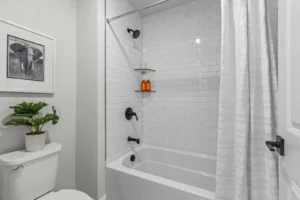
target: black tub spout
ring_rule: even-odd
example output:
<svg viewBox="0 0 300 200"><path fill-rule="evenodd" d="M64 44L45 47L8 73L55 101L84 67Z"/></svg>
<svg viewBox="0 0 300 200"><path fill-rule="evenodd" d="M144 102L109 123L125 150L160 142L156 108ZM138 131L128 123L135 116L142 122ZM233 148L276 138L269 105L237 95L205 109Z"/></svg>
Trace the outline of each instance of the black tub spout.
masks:
<svg viewBox="0 0 300 200"><path fill-rule="evenodd" d="M132 138L133 137L128 137L128 142L137 142L135 143L140 144L140 139Z"/></svg>

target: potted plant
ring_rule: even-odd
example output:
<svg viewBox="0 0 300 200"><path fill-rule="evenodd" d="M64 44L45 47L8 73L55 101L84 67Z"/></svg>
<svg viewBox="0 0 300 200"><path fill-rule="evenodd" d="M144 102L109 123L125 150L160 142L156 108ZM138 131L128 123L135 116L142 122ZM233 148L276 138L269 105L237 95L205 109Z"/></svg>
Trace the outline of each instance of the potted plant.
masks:
<svg viewBox="0 0 300 200"><path fill-rule="evenodd" d="M27 151L31 151L31 152L40 150L44 148L46 140L46 133L43 129L44 125L50 122L54 125L59 121L59 117L56 113L55 107L52 107L53 114L49 114L43 115L41 110L48 105L43 102L34 103L30 102L30 103L25 102L9 107L14 110L14 113L9 116L10 117L9 121L4 124L6 126L26 126L29 130L29 132L25 134L25 144Z"/></svg>

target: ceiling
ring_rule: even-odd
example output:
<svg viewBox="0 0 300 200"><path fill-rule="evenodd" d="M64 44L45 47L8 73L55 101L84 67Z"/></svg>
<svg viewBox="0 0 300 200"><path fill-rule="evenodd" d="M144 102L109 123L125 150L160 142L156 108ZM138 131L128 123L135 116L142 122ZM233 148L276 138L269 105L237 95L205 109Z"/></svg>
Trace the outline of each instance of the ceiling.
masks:
<svg viewBox="0 0 300 200"><path fill-rule="evenodd" d="M196 0L169 0L168 2L161 4L151 8L145 10L140 12L144 17L147 16L160 12L167 9L180 6L187 3L195 1ZM149 5L159 1L160 0L128 0L132 6L136 9L142 8Z"/></svg>

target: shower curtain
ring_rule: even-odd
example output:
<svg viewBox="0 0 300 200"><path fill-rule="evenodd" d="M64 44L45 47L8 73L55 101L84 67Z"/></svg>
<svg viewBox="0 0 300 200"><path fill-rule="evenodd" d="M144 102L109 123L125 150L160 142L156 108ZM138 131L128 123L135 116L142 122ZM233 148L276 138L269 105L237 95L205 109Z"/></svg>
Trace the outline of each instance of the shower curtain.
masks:
<svg viewBox="0 0 300 200"><path fill-rule="evenodd" d="M266 140L275 140L276 130L276 107L277 75L276 62L268 18L267 0L222 0L222 39L221 62L221 74L220 95L217 160L216 200L274 200L278 199L278 178L276 154L269 151L264 144Z"/></svg>

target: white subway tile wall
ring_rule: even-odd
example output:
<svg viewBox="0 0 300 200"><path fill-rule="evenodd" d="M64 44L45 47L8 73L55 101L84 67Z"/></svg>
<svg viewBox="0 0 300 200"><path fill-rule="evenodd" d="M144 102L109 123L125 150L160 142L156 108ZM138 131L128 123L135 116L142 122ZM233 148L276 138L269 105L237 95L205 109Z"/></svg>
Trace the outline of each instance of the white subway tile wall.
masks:
<svg viewBox="0 0 300 200"><path fill-rule="evenodd" d="M221 4L220 0L198 0L191 3L143 18L143 61L151 68L155 69L156 73L147 77L151 80L153 89L158 92L143 97L143 139L144 143L157 145L200 153L215 155L216 151L217 128L218 122L218 109L220 66L220 54L221 44L220 40L221 30L221 12L220 8Z"/></svg>
<svg viewBox="0 0 300 200"><path fill-rule="evenodd" d="M220 58L221 13L220 8L220 0L197 0L197 1L143 18L139 13L116 20L107 25L106 59L107 119L107 158L110 159L126 151L129 147L127 140L127 136L139 137L146 144L151 144L207 154L215 155L217 134ZM140 67L142 62L146 63L148 67L158 71L148 74L143 78L151 80L153 89L157 93L145 94L135 93L134 91L140 88L141 75L133 70ZM107 5L107 18L113 17L133 9L126 0L108 0ZM127 107L132 107L139 117L139 121L132 120L128 122L125 118L124 113ZM127 32L127 28L137 29L141 30L141 36L136 41Z"/></svg>
<svg viewBox="0 0 300 200"><path fill-rule="evenodd" d="M142 17L139 13L116 20L107 25L106 30L106 109L107 130L106 134L107 140L107 158L110 159L127 150L129 147L127 140L127 136L138 137L142 137L142 95L133 92L140 87L141 76L133 70L140 67L142 56L142 36L135 40L133 39L132 34L127 33L127 28L138 29L142 31ZM126 0L109 0L107 3L107 17L110 18L134 9ZM127 107L132 107L134 111L138 114L139 119L138 123L134 120L128 121L125 118L125 111Z"/></svg>

